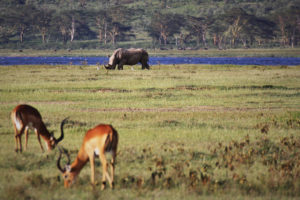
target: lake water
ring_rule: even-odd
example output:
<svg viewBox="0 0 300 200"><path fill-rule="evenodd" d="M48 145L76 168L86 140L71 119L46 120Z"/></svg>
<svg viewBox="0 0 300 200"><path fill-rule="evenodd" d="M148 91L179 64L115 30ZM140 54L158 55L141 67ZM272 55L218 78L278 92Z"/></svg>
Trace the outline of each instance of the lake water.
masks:
<svg viewBox="0 0 300 200"><path fill-rule="evenodd" d="M214 65L221 64L244 65L270 65L279 66L286 65L291 66L300 65L300 57L280 57L219 57L150 57L149 64L154 65L161 64L159 65L174 64L210 64ZM99 65L107 64L108 61L108 57L0 57L0 65L41 65L45 64L50 65L61 65L65 64L82 65L94 65L101 64Z"/></svg>

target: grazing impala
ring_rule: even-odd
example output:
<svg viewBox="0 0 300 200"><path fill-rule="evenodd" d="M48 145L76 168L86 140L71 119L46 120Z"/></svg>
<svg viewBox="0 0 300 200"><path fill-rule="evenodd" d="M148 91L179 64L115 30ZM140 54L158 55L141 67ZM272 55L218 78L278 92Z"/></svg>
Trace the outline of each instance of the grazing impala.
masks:
<svg viewBox="0 0 300 200"><path fill-rule="evenodd" d="M18 152L18 151L22 152L22 148L21 137L24 132L25 132L25 150L27 149L28 137L28 130L29 128L34 130L36 134L41 148L44 153L44 149L41 143L40 136L45 140L46 144L48 150L52 150L59 142L63 140L64 136L63 130L63 126L67 118L62 121L61 124L61 136L57 139L54 137L52 132L50 133L47 129L38 110L28 105L22 104L17 106L16 106L11 113L11 119L14 127L15 133L15 139L16 147L15 151Z"/></svg>
<svg viewBox="0 0 300 200"><path fill-rule="evenodd" d="M114 172L116 156L118 141L118 134L116 130L110 125L100 124L94 128L89 130L84 137L82 145L74 162L70 166L70 161L63 169L60 164L62 152L60 151L59 157L57 161L57 166L59 170L63 173L64 185L66 188L70 186L74 183L76 178L82 169L88 161L90 161L91 171L91 182L94 186L95 182L95 156L99 156L100 160L102 164L102 182L101 189L104 189L106 184L106 177L109 182L111 188L115 187L114 186ZM111 153L111 160L110 164L111 174L109 175L107 168L109 163L108 163L106 158L105 153ZM69 161L69 155L67 154Z"/></svg>

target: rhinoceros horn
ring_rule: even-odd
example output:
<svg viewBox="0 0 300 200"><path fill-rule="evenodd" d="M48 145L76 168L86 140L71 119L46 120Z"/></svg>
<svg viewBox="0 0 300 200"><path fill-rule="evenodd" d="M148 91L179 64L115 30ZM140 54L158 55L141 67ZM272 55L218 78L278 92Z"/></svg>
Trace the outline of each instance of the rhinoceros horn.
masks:
<svg viewBox="0 0 300 200"><path fill-rule="evenodd" d="M104 65L104 66L107 70L111 70L112 69L112 65L111 67L108 63L108 65Z"/></svg>

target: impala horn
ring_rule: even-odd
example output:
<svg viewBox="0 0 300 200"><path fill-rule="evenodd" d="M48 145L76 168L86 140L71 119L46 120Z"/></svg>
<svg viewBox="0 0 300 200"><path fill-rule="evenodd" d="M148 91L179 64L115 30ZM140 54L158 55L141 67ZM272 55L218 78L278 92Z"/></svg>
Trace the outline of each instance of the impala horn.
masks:
<svg viewBox="0 0 300 200"><path fill-rule="evenodd" d="M57 162L57 168L63 173L66 171L65 168L63 169L60 164L61 156L62 156L62 152L60 148L59 149L60 152L59 155Z"/></svg>
<svg viewBox="0 0 300 200"><path fill-rule="evenodd" d="M59 147L58 146L59 152L59 156L57 162L57 167L63 174L66 170L66 168L62 168L60 164L61 159L62 155L62 153L66 154L68 159L67 165L71 164L70 163L70 157L66 149Z"/></svg>
<svg viewBox="0 0 300 200"><path fill-rule="evenodd" d="M61 127L60 125L61 131L61 136L56 140L56 144L57 144L61 141L63 140L64 136L64 134L63 127L66 122L69 118L68 116L67 118L65 118L61 123Z"/></svg>

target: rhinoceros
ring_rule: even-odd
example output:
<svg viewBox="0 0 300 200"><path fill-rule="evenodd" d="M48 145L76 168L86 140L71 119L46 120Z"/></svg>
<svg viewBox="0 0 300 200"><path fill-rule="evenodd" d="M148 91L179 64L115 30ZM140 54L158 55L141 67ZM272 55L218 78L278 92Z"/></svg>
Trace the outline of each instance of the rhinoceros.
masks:
<svg viewBox="0 0 300 200"><path fill-rule="evenodd" d="M148 62L149 58L147 51L143 49L139 48L137 49L133 48L127 49L120 48L116 50L115 50L113 54L113 55L110 56L108 65L104 65L106 69L115 69L117 64L119 70L123 70L123 65L134 65L140 62L142 65L142 69L150 69L150 67L147 62Z"/></svg>

